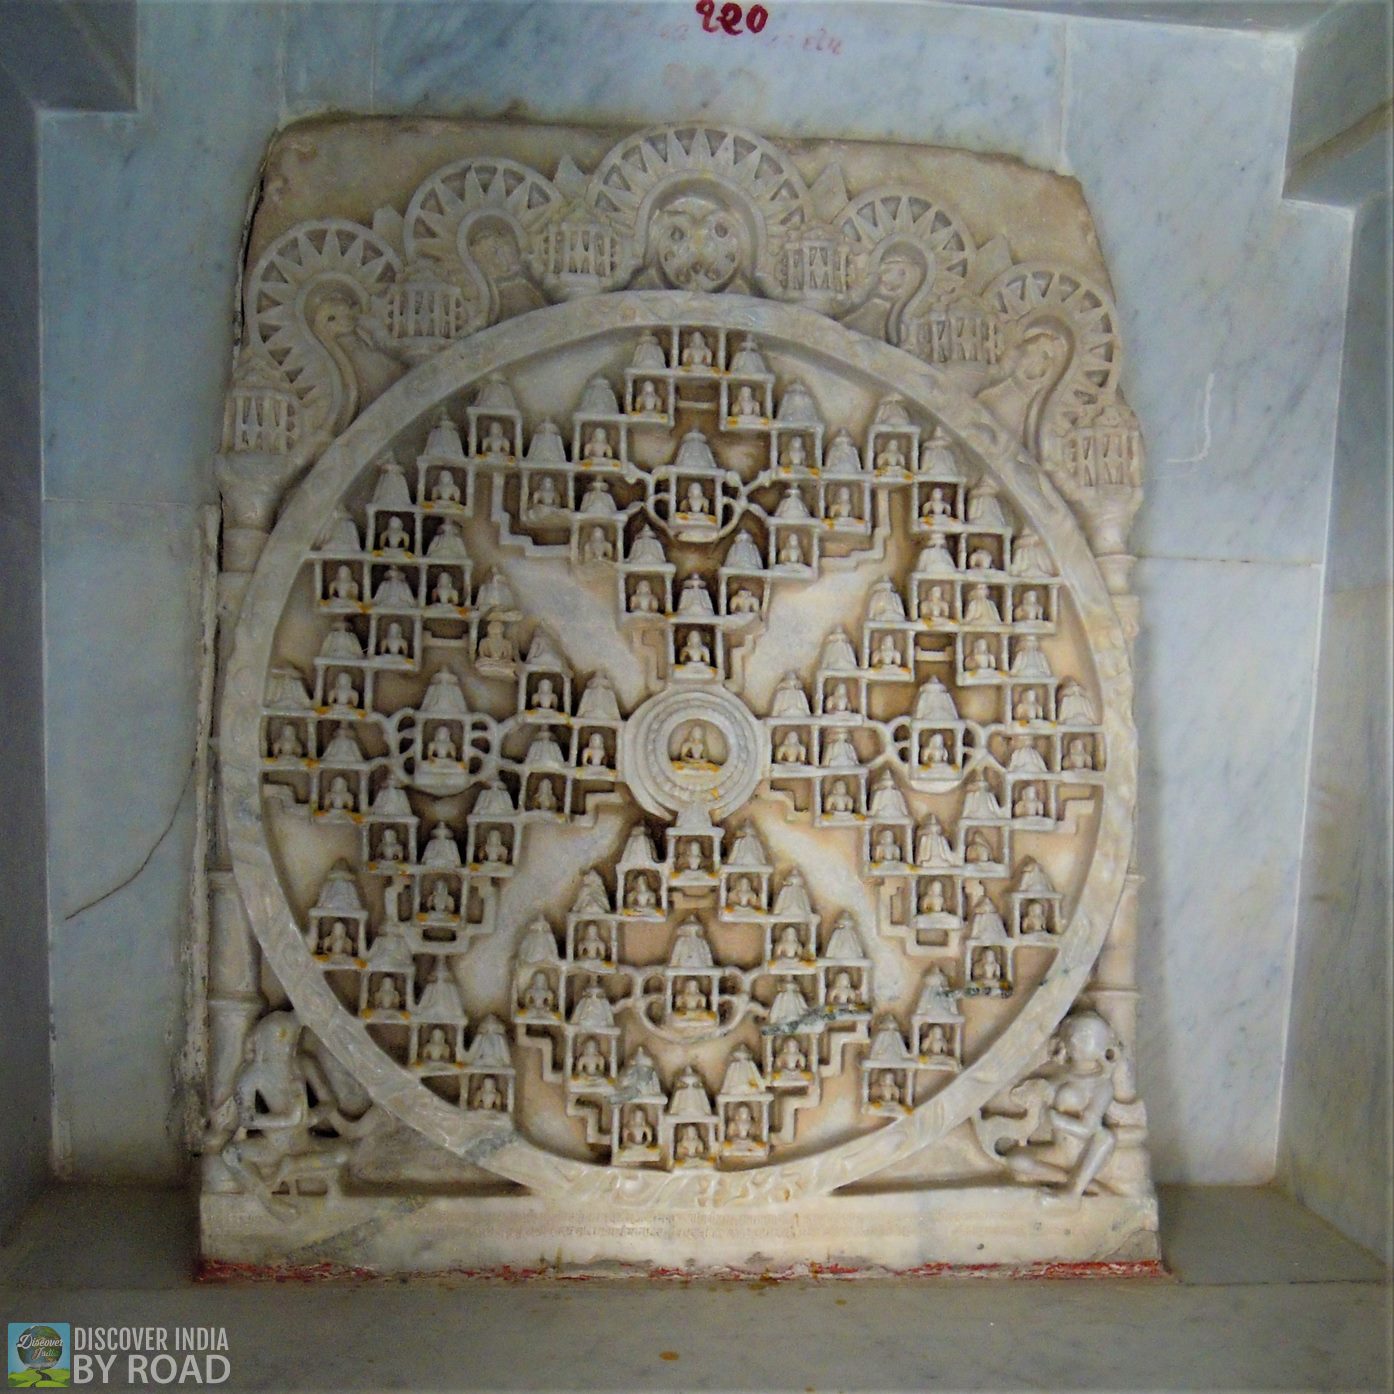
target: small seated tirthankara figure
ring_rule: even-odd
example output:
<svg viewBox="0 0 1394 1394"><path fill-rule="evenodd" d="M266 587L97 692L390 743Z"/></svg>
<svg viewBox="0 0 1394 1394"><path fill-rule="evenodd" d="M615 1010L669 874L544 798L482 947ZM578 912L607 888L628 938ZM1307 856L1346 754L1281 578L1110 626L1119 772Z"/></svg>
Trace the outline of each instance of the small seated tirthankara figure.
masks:
<svg viewBox="0 0 1394 1394"><path fill-rule="evenodd" d="M634 1107L627 1112L622 1139L625 1146L650 1148L653 1141L653 1131L646 1112L643 1108Z"/></svg>
<svg viewBox="0 0 1394 1394"><path fill-rule="evenodd" d="M776 764L804 764L807 758L807 748L796 729L788 729L781 736L777 744L775 754Z"/></svg>
<svg viewBox="0 0 1394 1394"><path fill-rule="evenodd" d="M349 566L341 564L337 568L328 590L329 599L347 602L358 601L360 589Z"/></svg>
<svg viewBox="0 0 1394 1394"><path fill-rule="evenodd" d="M532 495L531 506L537 509L553 509L560 506L560 496L555 479L550 475L542 475L538 479Z"/></svg>
<svg viewBox="0 0 1394 1394"><path fill-rule="evenodd" d="M401 1008L401 995L392 976L383 976L379 980L373 999L373 1004L376 1009L387 1011L395 1011Z"/></svg>
<svg viewBox="0 0 1394 1394"><path fill-rule="evenodd" d="M322 942L321 951L330 955L343 957L351 954L353 946L345 924L342 920L336 920Z"/></svg>
<svg viewBox="0 0 1394 1394"><path fill-rule="evenodd" d="M345 776L339 775L332 778L325 800L327 809L336 812L353 812L356 807L356 801Z"/></svg>
<svg viewBox="0 0 1394 1394"><path fill-rule="evenodd" d="M781 930L775 944L775 957L779 959L800 959L803 954L803 946L796 926L792 924L786 924Z"/></svg>
<svg viewBox="0 0 1394 1394"><path fill-rule="evenodd" d="M443 1028L439 1026L431 1027L428 1039L420 1050L421 1059L428 1063L443 1063L449 1061L452 1053Z"/></svg>
<svg viewBox="0 0 1394 1394"><path fill-rule="evenodd" d="M855 802L846 780L838 779L833 782L827 797L825 806L829 814L843 816L852 814L855 810Z"/></svg>
<svg viewBox="0 0 1394 1394"><path fill-rule="evenodd" d="M472 1105L474 1109L484 1111L503 1111L506 1107L506 1100L493 1075L486 1075L481 1080L476 1089Z"/></svg>
<svg viewBox="0 0 1394 1394"><path fill-rule="evenodd" d="M710 649L699 630L694 629L688 631L683 644L680 657L683 664L711 667Z"/></svg>
<svg viewBox="0 0 1394 1394"><path fill-rule="evenodd" d="M448 761L455 760L457 756L457 749L448 727L444 725L437 725L434 730L426 752L428 759L432 761Z"/></svg>
<svg viewBox="0 0 1394 1394"><path fill-rule="evenodd" d="M740 1103L731 1111L727 1127L727 1139L737 1144L758 1141L753 1111L748 1103Z"/></svg>
<svg viewBox="0 0 1394 1394"><path fill-rule="evenodd" d="M589 562L602 562L614 560L614 547L603 529L597 526L591 529L582 548L582 560Z"/></svg>
<svg viewBox="0 0 1394 1394"><path fill-rule="evenodd" d="M835 975L827 995L828 1004L835 1008L854 1008L858 1002L858 993L848 970L838 970Z"/></svg>
<svg viewBox="0 0 1394 1394"><path fill-rule="evenodd" d="M630 597L630 611L634 613L655 614L660 610L660 603L651 583L647 578L639 578L636 582Z"/></svg>
<svg viewBox="0 0 1394 1394"><path fill-rule="evenodd" d="M892 634L883 634L880 639L873 659L874 667L899 667L902 663L902 657L898 646Z"/></svg>
<svg viewBox="0 0 1394 1394"><path fill-rule="evenodd" d="M584 1078L596 1078L604 1075L606 1071L606 1061L594 1037L588 1037L584 1040L576 1061L576 1074Z"/></svg>
<svg viewBox="0 0 1394 1394"><path fill-rule="evenodd" d="M409 549L411 538L404 526L401 518L396 515L391 515L384 529L381 539L381 549L385 551L405 551Z"/></svg>
<svg viewBox="0 0 1394 1394"><path fill-rule="evenodd" d="M458 607L460 600L460 594L450 573L442 570L438 575L431 593L433 603L437 605Z"/></svg>
<svg viewBox="0 0 1394 1394"><path fill-rule="evenodd" d="M679 746L678 757L680 761L707 762L708 755L704 731L700 723L693 723L686 731Z"/></svg>
<svg viewBox="0 0 1394 1394"><path fill-rule="evenodd" d="M941 1024L935 1024L931 1025L925 1036L925 1053L932 1056L943 1056L948 1054L950 1045L949 1038L946 1028Z"/></svg>
<svg viewBox="0 0 1394 1394"><path fill-rule="evenodd" d="M478 647L479 658L498 663L506 663L514 661L516 653L512 640L507 636L504 621L492 617L486 623L486 634L480 641Z"/></svg>
<svg viewBox="0 0 1394 1394"><path fill-rule="evenodd" d="M305 753L296 728L292 723L282 723L271 753L276 758L301 758Z"/></svg>
<svg viewBox="0 0 1394 1394"><path fill-rule="evenodd" d="M990 986L998 984L1002 977L1001 961L995 948L985 948L980 950L974 961L973 970L973 977L976 982Z"/></svg>
<svg viewBox="0 0 1394 1394"><path fill-rule="evenodd" d="M922 750L921 757L921 766L931 770L942 770L948 768L950 762L948 748L944 734L940 732L931 732Z"/></svg>
<svg viewBox="0 0 1394 1394"><path fill-rule="evenodd" d="M700 484L692 482L687 487L681 511L691 515L706 515L710 513L710 505L705 492Z"/></svg>
<svg viewBox="0 0 1394 1394"><path fill-rule="evenodd" d="M503 456L509 454L509 444L499 420L490 420L482 444L482 453L491 456Z"/></svg>
<svg viewBox="0 0 1394 1394"><path fill-rule="evenodd" d="M701 1131L695 1124L685 1124L678 1131L675 1150L678 1159L684 1161L698 1160L705 1156L706 1150Z"/></svg>
<svg viewBox="0 0 1394 1394"><path fill-rule="evenodd" d="M891 1105L899 1103L901 1098L901 1091L893 1073L889 1071L878 1071L870 1092L873 1102L884 1105Z"/></svg>
<svg viewBox="0 0 1394 1394"><path fill-rule="evenodd" d="M1087 740L1082 737L1073 737L1068 741L1064 765L1067 770L1076 771L1086 771L1095 769L1094 759Z"/></svg>
<svg viewBox="0 0 1394 1394"><path fill-rule="evenodd" d="M745 875L737 875L732 882L728 894L728 905L738 909L753 908L759 906L759 898L750 877Z"/></svg>
<svg viewBox="0 0 1394 1394"><path fill-rule="evenodd" d="M980 637L974 640L971 652L965 657L964 664L965 669L970 672L990 672L998 667L997 656L991 652L988 640Z"/></svg>
<svg viewBox="0 0 1394 1394"><path fill-rule="evenodd" d="M684 980L675 999L675 1006L678 1013L691 1014L704 1012L707 1008L707 999L696 979L689 978Z"/></svg>
<svg viewBox="0 0 1394 1394"><path fill-rule="evenodd" d="M458 504L461 499L461 493L453 473L447 469L442 469L438 475L432 490L432 500L439 503Z"/></svg>
<svg viewBox="0 0 1394 1394"><path fill-rule="evenodd" d="M397 657L409 656L410 646L400 622L393 621L388 624L386 633L380 642L379 651L386 656Z"/></svg>
<svg viewBox="0 0 1394 1394"><path fill-rule="evenodd" d="M633 877L628 896L628 908L633 911L643 912L654 909L657 904L657 897L650 880L645 874Z"/></svg>
<svg viewBox="0 0 1394 1394"><path fill-rule="evenodd" d="M713 364L713 354L702 331L694 330L686 339L680 358L681 366L685 368L710 368Z"/></svg>
<svg viewBox="0 0 1394 1394"><path fill-rule="evenodd" d="M525 1010L532 1012L550 1013L554 1010L556 999L545 974L538 970L532 976L522 996L522 1005Z"/></svg>

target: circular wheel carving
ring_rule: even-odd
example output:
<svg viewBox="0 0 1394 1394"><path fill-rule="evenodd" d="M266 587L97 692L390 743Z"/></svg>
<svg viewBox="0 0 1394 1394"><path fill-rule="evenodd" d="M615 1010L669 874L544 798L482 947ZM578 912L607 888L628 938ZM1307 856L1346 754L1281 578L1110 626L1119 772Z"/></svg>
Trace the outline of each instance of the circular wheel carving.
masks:
<svg viewBox="0 0 1394 1394"><path fill-rule="evenodd" d="M298 1015L378 1103L430 1140L537 1191L655 1206L784 1202L870 1176L943 1137L1036 1061L1095 961L1122 891L1136 790L1126 644L1090 551L1052 485L980 407L926 365L808 312L750 299L653 292L601 297L524 316L443 352L387 392L328 450L286 507L250 584L229 663L222 722L227 822L239 888L256 935Z"/></svg>

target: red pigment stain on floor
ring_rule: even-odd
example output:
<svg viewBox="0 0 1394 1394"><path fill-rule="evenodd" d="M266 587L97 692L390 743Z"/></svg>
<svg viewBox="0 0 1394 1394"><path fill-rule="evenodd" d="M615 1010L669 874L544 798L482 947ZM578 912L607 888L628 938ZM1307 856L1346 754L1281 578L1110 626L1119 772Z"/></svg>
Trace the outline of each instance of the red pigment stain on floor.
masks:
<svg viewBox="0 0 1394 1394"><path fill-rule="evenodd" d="M678 1352L674 1351L663 1351L659 1353L660 1359L667 1361L676 1361L680 1358Z"/></svg>
<svg viewBox="0 0 1394 1394"><path fill-rule="evenodd" d="M407 1274L383 1274L368 1268L332 1263L268 1265L204 1259L196 1267L195 1280L207 1284L260 1283L315 1283L349 1281L402 1282L412 1278L424 1281L483 1280L498 1282L607 1282L636 1276L659 1282L743 1281L754 1291L785 1282L812 1279L854 1280L860 1278L944 1278L1006 1280L1032 1280L1169 1278L1170 1274L1160 1260L1059 1262L1014 1265L934 1263L901 1270L809 1263L781 1270L757 1272L726 1267L697 1271L665 1267L608 1269L604 1272L570 1271L547 1265L528 1267L455 1268ZM663 1359L678 1359L676 1352L662 1353Z"/></svg>

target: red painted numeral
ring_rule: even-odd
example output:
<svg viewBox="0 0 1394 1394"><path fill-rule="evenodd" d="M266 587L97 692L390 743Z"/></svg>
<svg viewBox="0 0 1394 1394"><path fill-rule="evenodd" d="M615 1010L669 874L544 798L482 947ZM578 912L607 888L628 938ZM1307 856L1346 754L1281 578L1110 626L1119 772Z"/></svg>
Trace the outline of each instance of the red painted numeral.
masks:
<svg viewBox="0 0 1394 1394"><path fill-rule="evenodd" d="M714 0L697 0L695 11L701 16L703 31L709 33L723 33L734 36L742 32L742 25L748 33L757 34L764 29L769 17L767 8L757 3L750 6L748 12L735 0L725 0L718 11Z"/></svg>

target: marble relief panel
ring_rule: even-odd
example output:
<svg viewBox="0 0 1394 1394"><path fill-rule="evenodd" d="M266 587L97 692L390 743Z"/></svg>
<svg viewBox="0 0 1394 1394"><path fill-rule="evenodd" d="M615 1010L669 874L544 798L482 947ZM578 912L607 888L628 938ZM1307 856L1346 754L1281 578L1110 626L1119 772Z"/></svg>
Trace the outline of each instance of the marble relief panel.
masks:
<svg viewBox="0 0 1394 1394"><path fill-rule="evenodd" d="M292 127L272 148L244 271L242 335L217 463L224 522L202 1231L209 1256L264 1264L316 1256L381 1269L618 1263L718 1271L830 1262L899 1270L934 1263L1154 1262L1156 1217L1134 1071L1137 757L1131 659L1138 618L1127 535L1142 498L1143 443L1120 389L1119 318L1076 185L959 151L773 142L703 122L622 133L457 123L356 121ZM402 1196L433 1217L430 1239L399 1213Z"/></svg>

